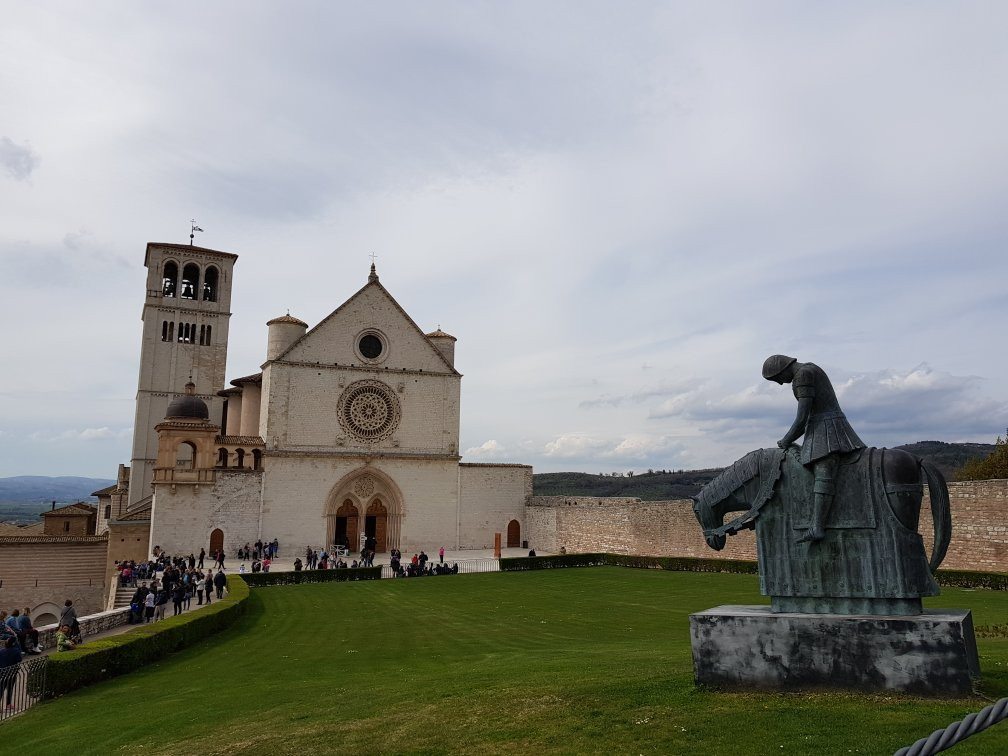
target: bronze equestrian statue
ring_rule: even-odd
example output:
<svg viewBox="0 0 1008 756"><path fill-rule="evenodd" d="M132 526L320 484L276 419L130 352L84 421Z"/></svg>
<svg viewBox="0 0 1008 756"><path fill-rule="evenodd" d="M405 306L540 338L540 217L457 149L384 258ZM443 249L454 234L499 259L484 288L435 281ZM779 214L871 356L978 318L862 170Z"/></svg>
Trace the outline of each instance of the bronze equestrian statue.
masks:
<svg viewBox="0 0 1008 756"><path fill-rule="evenodd" d="M826 373L814 363L803 363L784 355L773 355L763 364L763 377L780 384L791 383L799 406L795 421L774 449L761 449L748 453L711 481L694 500L694 510L709 546L720 551L729 536L743 529L755 529L761 589L775 612L896 615L921 614L921 597L940 593L932 574L946 554L952 530L947 486L938 468L902 450L867 448L848 423ZM934 531L934 544L929 561L918 529L924 482L929 490ZM726 524L723 519L727 512L743 512ZM802 436L802 446L793 445Z"/></svg>

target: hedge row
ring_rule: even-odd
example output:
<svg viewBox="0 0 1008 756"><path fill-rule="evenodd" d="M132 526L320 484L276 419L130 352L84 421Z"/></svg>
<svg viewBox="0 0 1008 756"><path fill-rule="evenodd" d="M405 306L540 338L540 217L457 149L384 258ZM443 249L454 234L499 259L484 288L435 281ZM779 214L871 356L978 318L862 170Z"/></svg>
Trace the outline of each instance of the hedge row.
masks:
<svg viewBox="0 0 1008 756"><path fill-rule="evenodd" d="M937 582L943 586L967 588L980 588L1003 591L1008 589L1008 574L961 570L948 570L938 569L936 576Z"/></svg>
<svg viewBox="0 0 1008 756"><path fill-rule="evenodd" d="M229 626L245 611L245 603L249 595L249 588L238 576L230 575L228 579L226 598L214 601L210 606L157 622L136 627L128 633L87 642L70 652L54 653L49 656L46 674L44 698L53 698L90 684L132 671L174 652L184 649Z"/></svg>
<svg viewBox="0 0 1008 756"><path fill-rule="evenodd" d="M500 571L520 571L572 567L599 566L618 566L675 571L750 574L758 574L757 562L748 560L706 559L683 557L660 557L597 553L581 553L553 556L510 558L500 558ZM959 570L938 570L936 577L938 583L943 586L967 588L980 588L994 590L1008 590L1008 574Z"/></svg>
<svg viewBox="0 0 1008 756"><path fill-rule="evenodd" d="M248 573L241 576L249 587L308 583L337 582L380 579L382 567L325 569Z"/></svg>
<svg viewBox="0 0 1008 756"><path fill-rule="evenodd" d="M627 555L603 553L579 553L553 556L508 558L500 558L500 571L519 571L573 567L598 566L617 566L675 571L757 574L757 565L756 561L720 559L704 559L684 557L662 557Z"/></svg>

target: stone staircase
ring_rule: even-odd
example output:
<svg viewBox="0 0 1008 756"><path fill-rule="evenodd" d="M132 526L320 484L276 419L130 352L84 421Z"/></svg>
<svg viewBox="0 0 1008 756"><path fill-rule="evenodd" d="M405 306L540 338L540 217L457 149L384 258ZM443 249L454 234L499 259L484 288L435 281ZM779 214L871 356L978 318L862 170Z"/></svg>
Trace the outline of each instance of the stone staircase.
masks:
<svg viewBox="0 0 1008 756"><path fill-rule="evenodd" d="M131 599L136 589L132 587L118 587L116 590L115 599L113 609L125 608L129 607Z"/></svg>

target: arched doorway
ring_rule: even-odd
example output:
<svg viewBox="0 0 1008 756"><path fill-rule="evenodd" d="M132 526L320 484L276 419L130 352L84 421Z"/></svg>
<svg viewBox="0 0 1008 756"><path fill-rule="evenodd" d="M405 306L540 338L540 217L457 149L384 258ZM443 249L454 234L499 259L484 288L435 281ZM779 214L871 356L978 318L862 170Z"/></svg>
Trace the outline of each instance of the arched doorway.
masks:
<svg viewBox="0 0 1008 756"><path fill-rule="evenodd" d="M363 466L341 477L330 490L322 516L326 519L327 546L334 542L340 517L347 516L347 546L353 552L360 551L362 537L372 537L375 551L384 552L399 548L403 518L403 495L395 481L383 471L371 466Z"/></svg>
<svg viewBox="0 0 1008 756"><path fill-rule="evenodd" d="M223 530L216 528L210 533L210 542L209 553L213 556L223 549L224 537Z"/></svg>
<svg viewBox="0 0 1008 756"><path fill-rule="evenodd" d="M520 523L516 520L512 520L508 523L507 530L507 548L514 548L519 547L521 543L520 536Z"/></svg>
<svg viewBox="0 0 1008 756"><path fill-rule="evenodd" d="M388 512L381 500L376 498L368 506L365 519L365 534L368 539L374 539L375 543L374 548L376 552L383 552L387 551L388 517Z"/></svg>
<svg viewBox="0 0 1008 756"><path fill-rule="evenodd" d="M330 515L327 531L327 546L336 545L346 546L352 550L356 550L359 524L359 511L351 499L347 498L343 502L335 514Z"/></svg>

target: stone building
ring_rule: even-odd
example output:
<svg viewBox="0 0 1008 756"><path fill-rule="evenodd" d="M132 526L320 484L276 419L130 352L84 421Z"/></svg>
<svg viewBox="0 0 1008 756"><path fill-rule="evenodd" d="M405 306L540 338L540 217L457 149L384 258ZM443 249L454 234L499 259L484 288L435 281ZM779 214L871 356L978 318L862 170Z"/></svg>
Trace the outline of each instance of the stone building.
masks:
<svg viewBox="0 0 1008 756"><path fill-rule="evenodd" d="M148 269L132 463L120 471L116 486L97 492L100 527L109 530L109 563L140 553L135 535L146 526L145 554L158 547L171 554L224 549L228 555L247 542L277 539L287 554L341 543L356 552L368 538L378 552L493 547L495 533L507 534L507 543L518 547L523 539L526 501L531 494L532 469L528 465L463 464L458 451L462 376L454 367L456 338L439 329L424 333L380 282L373 264L365 285L313 328L288 313L266 323L264 359L259 371L224 384L233 273L237 255L192 246L150 243L144 258Z"/></svg>

